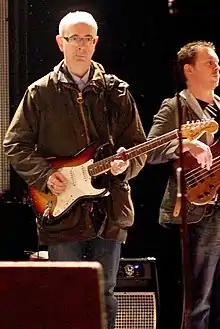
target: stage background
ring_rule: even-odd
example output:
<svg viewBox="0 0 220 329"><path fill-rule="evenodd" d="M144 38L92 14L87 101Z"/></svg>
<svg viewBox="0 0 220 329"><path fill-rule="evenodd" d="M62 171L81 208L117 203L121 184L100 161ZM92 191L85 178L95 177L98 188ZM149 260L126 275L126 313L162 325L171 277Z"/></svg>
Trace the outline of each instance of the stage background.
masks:
<svg viewBox="0 0 220 329"><path fill-rule="evenodd" d="M112 72L128 82L132 93L137 103L146 133L150 130L153 116L159 108L161 101L166 97L171 97L176 89L173 80L173 62L176 53L183 44L195 40L204 39L215 42L217 53L220 54L219 22L220 18L220 4L214 4L214 1L183 0L169 1L135 1L95 0L91 1L47 0L21 0L9 2L8 18L9 36L10 98L10 116L12 116L27 86L34 81L50 71L62 58L55 41L59 20L68 12L78 9L90 11L98 21L100 38L95 54L94 59L102 63L107 72ZM136 178L131 181L132 191L136 214L134 226L129 230L128 240L122 251L122 257L156 257L161 289L162 315L167 328L175 328L179 325L180 313L178 301L181 289L181 256L179 248L180 239L169 230L159 226L157 220L159 207L170 168L168 164L153 166L147 165ZM25 250L32 250L37 247L36 230L33 211L26 203L25 185L12 170L11 175L11 187L9 191L5 191L0 203L1 207L1 228L0 256L1 260L21 259ZM166 303L171 295L174 303ZM0 83L7 83L7 80Z"/></svg>

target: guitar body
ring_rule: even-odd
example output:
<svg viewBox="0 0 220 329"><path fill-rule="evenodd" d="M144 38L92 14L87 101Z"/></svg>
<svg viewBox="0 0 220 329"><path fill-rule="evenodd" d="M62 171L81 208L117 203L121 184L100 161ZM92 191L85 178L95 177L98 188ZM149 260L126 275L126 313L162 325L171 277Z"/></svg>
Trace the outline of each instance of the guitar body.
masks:
<svg viewBox="0 0 220 329"><path fill-rule="evenodd" d="M199 165L194 157L188 152L184 154L184 169L186 188L186 196L189 202L196 205L204 205L209 203L217 194L218 190L220 186L220 144L219 140L210 147L213 155L213 163L211 169L208 171L206 168L202 169L200 165Z"/></svg>
<svg viewBox="0 0 220 329"><path fill-rule="evenodd" d="M41 192L32 186L29 187L29 191L32 203L38 218L45 216L49 217L51 221L58 219L69 211L76 202L84 198L96 197L105 195L107 192L107 188L97 188L94 179L89 175L88 168L94 161L93 159L96 158L97 147L94 143L87 148L83 150L75 156L71 158L52 159L48 161L52 167L57 169L67 178L68 182L66 190L58 196L53 195L50 191L46 193Z"/></svg>

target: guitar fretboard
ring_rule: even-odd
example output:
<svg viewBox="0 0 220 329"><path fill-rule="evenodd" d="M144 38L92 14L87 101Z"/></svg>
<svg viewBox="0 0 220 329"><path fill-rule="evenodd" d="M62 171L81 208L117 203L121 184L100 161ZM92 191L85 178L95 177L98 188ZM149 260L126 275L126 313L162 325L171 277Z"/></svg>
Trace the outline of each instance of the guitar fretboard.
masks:
<svg viewBox="0 0 220 329"><path fill-rule="evenodd" d="M114 155L98 161L88 166L88 171L91 177L92 176L97 176L108 171L111 167L111 162L116 159L129 160L136 157L146 153L163 145L178 137L178 130L176 129L161 136L154 138L153 139L143 143L135 146L127 150L121 154L116 154Z"/></svg>

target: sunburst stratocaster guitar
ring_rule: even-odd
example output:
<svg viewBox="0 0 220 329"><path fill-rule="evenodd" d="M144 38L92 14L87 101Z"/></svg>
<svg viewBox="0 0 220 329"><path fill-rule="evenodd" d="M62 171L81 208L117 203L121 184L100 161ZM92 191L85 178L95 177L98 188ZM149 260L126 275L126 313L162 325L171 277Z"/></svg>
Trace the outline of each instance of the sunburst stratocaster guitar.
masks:
<svg viewBox="0 0 220 329"><path fill-rule="evenodd" d="M49 160L51 166L57 169L66 177L68 182L67 187L59 196L55 196L51 192L43 193L37 190L34 186L30 186L29 189L31 201L37 216L41 217L46 214L52 219L57 219L65 214L78 201L83 198L89 198L103 196L109 191L105 188L95 188L92 183L92 178L100 175L109 171L111 167L111 162L116 159L129 160L138 156L144 154L169 142L178 138L178 128L161 136L157 137L126 150L126 151L121 154L116 154L96 162L93 161L97 147L96 143L91 145L70 159L65 158ZM204 120L183 124L181 128L182 137L191 140L198 138L205 132L215 133L218 128L218 124L213 120Z"/></svg>

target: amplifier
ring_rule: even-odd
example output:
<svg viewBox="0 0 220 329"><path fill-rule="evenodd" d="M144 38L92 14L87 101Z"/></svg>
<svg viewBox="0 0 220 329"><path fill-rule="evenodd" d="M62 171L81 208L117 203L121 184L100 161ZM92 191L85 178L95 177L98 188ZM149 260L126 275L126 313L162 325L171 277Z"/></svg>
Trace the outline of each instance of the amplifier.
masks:
<svg viewBox="0 0 220 329"><path fill-rule="evenodd" d="M156 259L153 257L149 257L147 258L121 258L118 271L117 278L117 282L115 291L145 291L149 292L152 291L157 293L158 296L159 292L158 285L158 280L156 266Z"/></svg>
<svg viewBox="0 0 220 329"><path fill-rule="evenodd" d="M117 278L117 282L115 290L115 296L118 301L118 308L116 320L115 329L156 329L157 323L157 317L159 309L159 297L158 280L156 266L156 259L152 256L147 258L121 258Z"/></svg>

